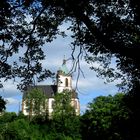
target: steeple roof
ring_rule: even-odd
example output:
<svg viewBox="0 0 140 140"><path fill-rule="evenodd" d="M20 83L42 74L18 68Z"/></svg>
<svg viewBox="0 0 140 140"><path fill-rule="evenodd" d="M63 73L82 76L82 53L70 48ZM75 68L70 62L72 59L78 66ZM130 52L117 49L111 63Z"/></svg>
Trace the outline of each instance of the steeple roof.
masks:
<svg viewBox="0 0 140 140"><path fill-rule="evenodd" d="M60 69L66 76L69 72L69 71L66 64L66 59L63 59L63 63Z"/></svg>

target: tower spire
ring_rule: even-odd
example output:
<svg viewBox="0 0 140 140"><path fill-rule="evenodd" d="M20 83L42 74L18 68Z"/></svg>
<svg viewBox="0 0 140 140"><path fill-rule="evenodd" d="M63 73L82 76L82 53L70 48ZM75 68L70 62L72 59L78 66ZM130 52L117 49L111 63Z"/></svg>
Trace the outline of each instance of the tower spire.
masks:
<svg viewBox="0 0 140 140"><path fill-rule="evenodd" d="M66 65L66 61L65 56L64 54L63 63L62 65Z"/></svg>
<svg viewBox="0 0 140 140"><path fill-rule="evenodd" d="M69 73L66 63L67 59L66 61L65 56L64 54L63 64L62 62L61 70L63 73L63 74L67 75Z"/></svg>

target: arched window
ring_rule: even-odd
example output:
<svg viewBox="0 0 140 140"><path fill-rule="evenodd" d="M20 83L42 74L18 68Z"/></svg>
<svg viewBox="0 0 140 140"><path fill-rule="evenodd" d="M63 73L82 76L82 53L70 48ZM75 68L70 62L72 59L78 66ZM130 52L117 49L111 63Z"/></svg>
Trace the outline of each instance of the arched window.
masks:
<svg viewBox="0 0 140 140"><path fill-rule="evenodd" d="M68 78L66 78L65 81L65 87L68 87Z"/></svg>

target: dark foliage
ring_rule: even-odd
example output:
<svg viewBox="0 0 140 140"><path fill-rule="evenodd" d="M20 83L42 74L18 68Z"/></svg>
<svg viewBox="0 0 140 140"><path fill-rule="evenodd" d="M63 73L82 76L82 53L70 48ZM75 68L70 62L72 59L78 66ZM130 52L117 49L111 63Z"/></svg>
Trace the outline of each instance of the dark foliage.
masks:
<svg viewBox="0 0 140 140"><path fill-rule="evenodd" d="M43 52L41 47L44 43L53 41L56 37L56 35L66 35L57 28L65 22L71 23L70 27L67 29L72 31L74 40L72 43L73 49L79 46L81 51L80 52L82 55L82 52L86 52L86 60L90 63L97 61L103 66L98 68L92 67L99 75L108 77L114 79L118 78L122 78L123 82L122 81L121 87L127 86L132 89L135 81L139 81L140 77L139 71L140 67L139 60L139 54L137 53L140 49L139 32L139 8L140 2L137 0L124 0L118 1L106 0L102 1L94 0L81 0L73 1L69 0L63 1L51 0L45 1L47 0L15 1L6 0L0 4L1 22L0 21L1 29L0 37L1 43L0 47L1 57L0 63L1 65L1 73L0 78L4 78L6 79L20 77L21 79L21 83L19 86L21 89L25 87L29 84L33 84L34 75L37 75L38 81L40 81L47 77L53 76L49 70L44 70L41 65L41 61L45 58L44 52ZM117 69L121 71L122 74L125 74L125 77L124 77L109 67L112 57L116 57ZM17 58L17 60L12 63L7 62L17 54L21 54Z"/></svg>
<svg viewBox="0 0 140 140"><path fill-rule="evenodd" d="M134 111L139 108L132 108L133 98L119 93L113 96L109 95L110 96L100 96L96 98L90 103L88 104L88 108L85 113L81 116L75 116L71 114L69 117L65 115L62 116L58 115L51 119L47 119L49 118L44 119L44 117L40 116L34 116L31 120L26 116L21 113L17 115L14 113L5 113L0 116L0 139L5 140L23 140L27 139L42 140L57 140L55 139L62 140L85 140L90 139L101 140L105 139L106 140L140 140L139 131L139 115ZM135 112L137 115L137 117L135 116Z"/></svg>
<svg viewBox="0 0 140 140"><path fill-rule="evenodd" d="M6 109L6 102L0 95L0 113Z"/></svg>
<svg viewBox="0 0 140 140"><path fill-rule="evenodd" d="M92 139L96 139L100 140L104 139L109 140L136 140L140 138L137 132L138 132L136 127L139 125L131 118L133 114L132 113L133 109L131 110L126 102L124 102L125 98L126 98L125 95L121 94L117 94L114 96L101 96L94 99L92 103L89 104L89 108L86 112L82 117L81 119L82 125L82 138L83 140Z"/></svg>
<svg viewBox="0 0 140 140"><path fill-rule="evenodd" d="M55 139L62 140L80 140L80 135L78 129L79 131L79 127L76 126L79 125L79 121L78 117L76 122L76 117L75 119L74 116L72 121L71 118L67 118L67 120L69 120L69 128L71 129L66 129L68 126L67 127L62 124L64 123L59 124L60 122L61 121L57 122L54 120L44 119L44 117L37 116L30 121L29 120L27 117L22 114L17 115L14 113L6 113L1 116L0 117L0 139L5 140L24 140L28 139L39 140L48 140L46 139L53 140L57 140ZM59 126L59 129L56 127ZM65 128L65 131L63 131L64 129ZM77 129L74 129L75 128Z"/></svg>

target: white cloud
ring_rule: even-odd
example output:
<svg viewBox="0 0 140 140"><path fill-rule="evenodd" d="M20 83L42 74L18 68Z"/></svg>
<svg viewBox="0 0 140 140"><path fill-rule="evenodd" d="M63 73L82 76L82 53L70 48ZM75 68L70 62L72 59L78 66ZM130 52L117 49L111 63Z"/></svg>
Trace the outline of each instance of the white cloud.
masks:
<svg viewBox="0 0 140 140"><path fill-rule="evenodd" d="M7 103L7 105L18 105L20 101L18 100L20 99L10 98L5 98L5 100Z"/></svg>
<svg viewBox="0 0 140 140"><path fill-rule="evenodd" d="M9 81L3 82L3 88L0 88L0 95L4 97L4 98L13 97L19 95L21 95L21 93L18 89L17 91L17 85L15 82L14 84L12 80L7 80Z"/></svg>
<svg viewBox="0 0 140 140"><path fill-rule="evenodd" d="M9 112L14 112L18 113L21 109L21 105L22 101L21 103L21 97L20 100L18 96L18 99L17 99L13 97L14 98L5 98L6 102L7 102L6 106L6 110Z"/></svg>
<svg viewBox="0 0 140 140"><path fill-rule="evenodd" d="M80 108L80 112L82 115L85 111L86 109L87 111L87 105L81 105Z"/></svg>

